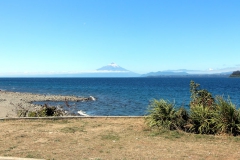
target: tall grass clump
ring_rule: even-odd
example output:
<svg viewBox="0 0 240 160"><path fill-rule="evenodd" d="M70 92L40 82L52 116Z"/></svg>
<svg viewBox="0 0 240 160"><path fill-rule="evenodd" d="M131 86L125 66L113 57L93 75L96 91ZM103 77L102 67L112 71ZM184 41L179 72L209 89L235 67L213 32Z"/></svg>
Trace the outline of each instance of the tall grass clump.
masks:
<svg viewBox="0 0 240 160"><path fill-rule="evenodd" d="M151 127L157 127L163 129L175 130L178 129L183 129L188 117L187 111L183 108L179 109L180 110L175 109L174 105L175 104L168 101L161 99L159 100L154 100L150 103L149 108L149 116L147 116L146 120L147 124Z"/></svg>
<svg viewBox="0 0 240 160"><path fill-rule="evenodd" d="M216 126L215 128L216 123L213 118L214 116L215 118L215 110L212 109L208 107L206 107L202 105L195 105L190 108L190 112L189 127L189 131L194 133L207 134L215 134L216 132Z"/></svg>
<svg viewBox="0 0 240 160"><path fill-rule="evenodd" d="M218 131L219 134L223 134L221 133L234 135L240 135L240 110L237 110L235 105L231 102L230 98L229 97L226 101L223 97L217 95L216 99L217 107L215 119L216 123L216 127Z"/></svg>
<svg viewBox="0 0 240 160"><path fill-rule="evenodd" d="M235 105L231 101L229 97L226 101L222 96L217 96L214 99L211 93L204 89L199 89L200 85L191 80L190 85L191 98L190 105L190 109L187 111L186 109L177 107L176 109L174 104L162 99L158 101L159 100L154 100L150 103L149 108L149 114L146 119L147 124L151 127L157 127L161 129L178 130L182 130L188 132L199 134L222 134L233 135L235 136L240 135L240 110L237 110Z"/></svg>

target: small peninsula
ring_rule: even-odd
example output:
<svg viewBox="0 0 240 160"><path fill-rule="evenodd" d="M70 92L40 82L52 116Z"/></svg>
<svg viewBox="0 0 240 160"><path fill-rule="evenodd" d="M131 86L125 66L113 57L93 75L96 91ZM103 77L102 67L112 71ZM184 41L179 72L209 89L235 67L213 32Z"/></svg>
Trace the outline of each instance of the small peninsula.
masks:
<svg viewBox="0 0 240 160"><path fill-rule="evenodd" d="M239 71L234 71L229 77L235 78L236 77L240 78L240 71L238 70Z"/></svg>

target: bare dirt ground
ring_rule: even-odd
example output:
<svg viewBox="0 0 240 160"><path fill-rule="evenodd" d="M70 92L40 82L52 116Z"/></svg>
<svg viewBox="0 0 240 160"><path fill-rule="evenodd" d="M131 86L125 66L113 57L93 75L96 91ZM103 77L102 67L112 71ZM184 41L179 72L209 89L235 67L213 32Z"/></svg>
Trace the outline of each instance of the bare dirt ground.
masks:
<svg viewBox="0 0 240 160"><path fill-rule="evenodd" d="M36 119L31 120L27 119L19 120L0 120L0 156L5 156L27 158L32 158L61 160L94 159L92 160L117 159L189 159L240 159L240 137L219 136L199 135L189 134L175 131L171 132L168 131L159 133L155 131L151 131L144 123L144 118L92 118L62 119L53 120L45 119Z"/></svg>

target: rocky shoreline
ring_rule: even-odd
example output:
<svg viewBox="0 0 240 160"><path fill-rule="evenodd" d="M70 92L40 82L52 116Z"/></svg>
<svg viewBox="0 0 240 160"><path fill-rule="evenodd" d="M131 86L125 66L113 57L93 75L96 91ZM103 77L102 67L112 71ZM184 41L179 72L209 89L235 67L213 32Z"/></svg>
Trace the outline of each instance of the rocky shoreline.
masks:
<svg viewBox="0 0 240 160"><path fill-rule="evenodd" d="M73 96L53 95L45 95L29 93L12 92L6 91L2 91L1 89L0 94L0 118L5 118L10 117L8 118L18 117L18 116L17 112L22 109L28 110L31 111L39 109L42 106L40 105L34 104L31 102L44 101L67 101L65 102L76 101L74 102L84 101L95 100L94 97L88 97L88 98Z"/></svg>

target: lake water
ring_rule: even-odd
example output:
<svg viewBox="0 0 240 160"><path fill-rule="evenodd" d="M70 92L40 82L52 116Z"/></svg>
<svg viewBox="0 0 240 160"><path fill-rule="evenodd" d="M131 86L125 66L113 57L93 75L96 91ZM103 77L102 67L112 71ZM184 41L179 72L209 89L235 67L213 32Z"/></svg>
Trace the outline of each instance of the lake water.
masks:
<svg viewBox="0 0 240 160"><path fill-rule="evenodd" d="M87 97L92 96L96 98L96 101L78 102L70 103L71 107L70 109L65 107L63 102L47 102L47 104L54 105L60 105L70 112L75 113L80 110L85 112L89 115L120 116L134 116L145 115L150 101L154 99L166 99L170 101L175 102L176 106L183 106L187 108L189 107L190 98L189 85L191 80L193 80L197 83L199 83L202 89L206 89L214 95L224 95L226 99L229 95L234 104L238 107L240 106L240 78L0 78L0 89L3 90L18 92L28 92L40 94L61 95L71 95L83 97Z"/></svg>

